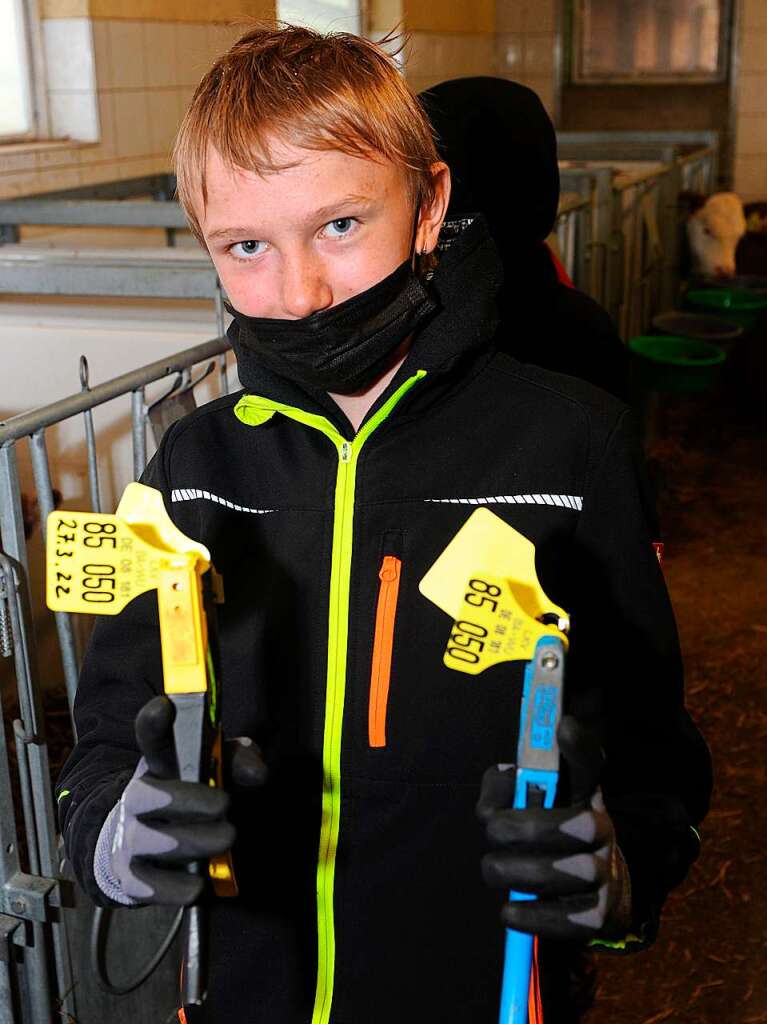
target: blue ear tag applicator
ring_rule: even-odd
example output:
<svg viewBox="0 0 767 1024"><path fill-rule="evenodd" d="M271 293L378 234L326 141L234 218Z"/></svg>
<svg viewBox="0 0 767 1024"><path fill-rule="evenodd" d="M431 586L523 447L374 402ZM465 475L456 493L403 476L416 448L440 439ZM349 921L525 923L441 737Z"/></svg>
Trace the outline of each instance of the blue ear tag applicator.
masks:
<svg viewBox="0 0 767 1024"><path fill-rule="evenodd" d="M419 583L419 591L454 621L443 659L446 668L473 676L506 662L523 661L525 666L516 761L514 808L553 807L558 778L559 758L557 730L561 716L565 655L568 645L569 615L544 593L537 576L534 543L489 509L479 508L472 513ZM529 935L507 930L500 1016L500 1024L542 1024L535 977L534 999L530 1000L534 939ZM510 899L533 899L531 895L511 892ZM499 765L501 771L513 766Z"/></svg>
<svg viewBox="0 0 767 1024"><path fill-rule="evenodd" d="M553 807L558 779L559 753L556 733L561 715L564 674L565 649L562 641L555 637L547 636L537 641L534 656L526 666L521 707L514 808L541 807ZM529 1024L529 997L534 938L530 935L507 929L499 1024ZM511 892L509 900L528 900L536 898L528 894Z"/></svg>

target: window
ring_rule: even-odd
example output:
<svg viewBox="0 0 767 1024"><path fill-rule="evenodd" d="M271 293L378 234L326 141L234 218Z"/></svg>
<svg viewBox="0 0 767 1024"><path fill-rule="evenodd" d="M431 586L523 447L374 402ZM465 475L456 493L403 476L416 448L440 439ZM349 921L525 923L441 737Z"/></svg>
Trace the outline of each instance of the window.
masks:
<svg viewBox="0 0 767 1024"><path fill-rule="evenodd" d="M290 23L301 24L322 31L342 31L360 34L362 29L359 0L277 0L277 15L279 19Z"/></svg>
<svg viewBox="0 0 767 1024"><path fill-rule="evenodd" d="M728 19L728 0L575 0L574 27L573 81L578 82L660 82L715 81L724 79L725 32Z"/></svg>
<svg viewBox="0 0 767 1024"><path fill-rule="evenodd" d="M0 138L27 137L35 132L31 82L29 50L24 8L21 0L0 0Z"/></svg>

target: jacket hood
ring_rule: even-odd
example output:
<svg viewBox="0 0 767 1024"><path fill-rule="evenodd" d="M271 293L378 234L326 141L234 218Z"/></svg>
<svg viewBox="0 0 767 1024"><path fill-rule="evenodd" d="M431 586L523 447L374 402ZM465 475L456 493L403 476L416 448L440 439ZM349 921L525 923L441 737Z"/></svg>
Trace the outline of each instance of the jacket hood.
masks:
<svg viewBox="0 0 767 1024"><path fill-rule="evenodd" d="M451 169L452 188L448 216L452 217L470 211L480 211L485 215L490 231L500 248L503 240L513 240L517 246L531 245L544 240L552 230L557 211L560 187L554 126L536 93L519 83L493 77L475 77L445 81L421 93L419 98L435 130L439 153Z"/></svg>
<svg viewBox="0 0 767 1024"><path fill-rule="evenodd" d="M541 244L553 229L558 207L560 187L554 127L536 92L518 83L488 76L445 81L418 95L435 131L439 153L450 169L452 185L448 216L455 217L474 210L482 213L501 256L506 284L504 291L526 297L556 284L556 274L548 251Z"/></svg>
<svg viewBox="0 0 767 1024"><path fill-rule="evenodd" d="M476 357L489 348L497 327L498 319L495 297L503 278L501 262L482 215L474 215L444 222L437 248L440 262L427 279L428 289L436 300L438 308L432 318L417 334L407 358L384 393L378 399L368 415L372 414L404 380L418 369L426 370L429 377L442 379L459 365ZM246 391L289 405L325 415L347 433L349 425L336 403L325 392L304 388L288 378L276 374L261 363L256 352L240 343L238 325L234 320L226 331L237 360L239 378Z"/></svg>

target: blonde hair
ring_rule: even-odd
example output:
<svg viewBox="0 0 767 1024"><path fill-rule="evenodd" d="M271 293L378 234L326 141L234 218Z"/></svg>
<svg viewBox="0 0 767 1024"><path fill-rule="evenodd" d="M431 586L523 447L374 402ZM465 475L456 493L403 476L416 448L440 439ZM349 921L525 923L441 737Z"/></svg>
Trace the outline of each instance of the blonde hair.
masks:
<svg viewBox="0 0 767 1024"><path fill-rule="evenodd" d="M394 57L369 40L344 32L323 34L304 27L259 25L246 32L209 70L197 88L179 129L173 152L178 194L193 233L202 243L203 237L192 199L199 195L207 203L206 162L209 145L214 147L228 166L269 174L286 166L275 163L269 148L269 137L311 150L338 150L347 154L391 160L404 169L412 202L430 204L435 195L430 166L439 159L429 119L402 77ZM394 37L381 41L388 46Z"/></svg>

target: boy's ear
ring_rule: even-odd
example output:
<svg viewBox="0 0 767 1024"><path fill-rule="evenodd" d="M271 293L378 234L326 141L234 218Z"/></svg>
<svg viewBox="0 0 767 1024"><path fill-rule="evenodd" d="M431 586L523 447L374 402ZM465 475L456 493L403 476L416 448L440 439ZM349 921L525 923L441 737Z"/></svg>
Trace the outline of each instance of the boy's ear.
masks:
<svg viewBox="0 0 767 1024"><path fill-rule="evenodd" d="M430 169L434 186L434 197L430 204L421 208L416 239L416 252L432 252L436 247L440 230L448 208L451 188L450 170L447 164L443 162L437 162L432 164Z"/></svg>

